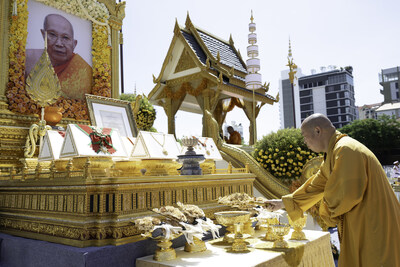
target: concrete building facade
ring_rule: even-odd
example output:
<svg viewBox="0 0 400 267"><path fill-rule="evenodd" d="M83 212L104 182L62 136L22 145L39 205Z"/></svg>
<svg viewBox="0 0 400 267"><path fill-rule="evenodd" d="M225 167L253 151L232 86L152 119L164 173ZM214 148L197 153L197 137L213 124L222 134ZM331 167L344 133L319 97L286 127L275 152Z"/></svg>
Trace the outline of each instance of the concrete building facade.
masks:
<svg viewBox="0 0 400 267"><path fill-rule="evenodd" d="M382 69L381 73L379 75L379 82L383 87L380 92L383 94L384 98L384 103L400 102L399 88L400 72L400 67L395 67L386 69Z"/></svg>
<svg viewBox="0 0 400 267"><path fill-rule="evenodd" d="M306 76L298 75L298 85L294 87L296 122L296 128L300 127L301 123L305 118L314 113L321 113L327 116L332 122L336 128L340 128L349 123L357 118L357 109L355 105L354 90L352 71L352 67L345 67L347 68L334 69ZM280 95L282 100L280 101L281 121L281 128L293 127L293 112L292 95L290 85L287 80L282 79L280 86Z"/></svg>

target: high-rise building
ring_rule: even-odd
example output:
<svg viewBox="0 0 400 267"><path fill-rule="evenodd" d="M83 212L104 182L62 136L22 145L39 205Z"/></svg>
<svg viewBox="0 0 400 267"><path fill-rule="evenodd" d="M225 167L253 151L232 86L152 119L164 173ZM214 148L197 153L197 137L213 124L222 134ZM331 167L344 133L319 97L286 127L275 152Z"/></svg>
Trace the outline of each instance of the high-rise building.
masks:
<svg viewBox="0 0 400 267"><path fill-rule="evenodd" d="M383 88L380 93L384 95L384 103L400 102L399 89L400 71L400 67L396 67L385 69L383 69L379 75L379 81L381 86L382 84Z"/></svg>
<svg viewBox="0 0 400 267"><path fill-rule="evenodd" d="M280 113L280 128L300 127L301 123L300 111L299 92L299 87L297 81L291 84L289 77L289 70L285 70L281 72L281 78L279 82L279 93L280 99L279 103ZM298 78L303 76L302 72L300 68L297 69L296 77ZM294 114L296 114L296 125L294 122ZM292 112L294 108L295 112ZM292 106L294 102L294 107Z"/></svg>
<svg viewBox="0 0 400 267"><path fill-rule="evenodd" d="M298 77L298 87L294 87L296 122L296 127L300 127L301 123L305 118L314 113L321 113L327 116L332 122L336 128L340 128L349 123L357 118L357 113L355 104L353 80L352 71L352 67L347 67L343 69L335 69L331 66L328 71L321 67L321 73L316 73L306 76ZM289 109L285 105L293 106L291 101L292 93L288 94L290 84L288 78L281 81L281 85L282 93L280 90L281 102L281 128L293 127L293 116L284 112ZM284 100L289 96L291 100Z"/></svg>

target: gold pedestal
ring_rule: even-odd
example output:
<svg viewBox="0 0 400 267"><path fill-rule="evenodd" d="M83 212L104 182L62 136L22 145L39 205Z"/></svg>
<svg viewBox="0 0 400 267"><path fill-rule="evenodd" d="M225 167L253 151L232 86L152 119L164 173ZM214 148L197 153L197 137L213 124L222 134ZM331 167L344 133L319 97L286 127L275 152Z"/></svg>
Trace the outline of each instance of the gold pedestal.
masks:
<svg viewBox="0 0 400 267"><path fill-rule="evenodd" d="M230 226L234 227L235 236L231 247L226 250L229 252L249 252L249 249L247 248L247 244L244 240L242 235L244 222L245 223L249 222L250 218L250 212L246 211L227 211L223 212L219 212L215 213L215 217L218 223L229 227Z"/></svg>
<svg viewBox="0 0 400 267"><path fill-rule="evenodd" d="M288 234L290 230L290 226L286 224L280 224L276 225L272 225L272 227L277 237L277 240L274 242L273 247L276 248L288 248L289 246L287 242L283 239L285 235L287 235Z"/></svg>
<svg viewBox="0 0 400 267"><path fill-rule="evenodd" d="M278 219L274 218L267 218L266 220L265 218L266 224L266 231L267 229L264 239L266 241L273 241L277 240L277 237L272 227L272 225L277 224L279 223Z"/></svg>
<svg viewBox="0 0 400 267"><path fill-rule="evenodd" d="M118 175L125 176L140 176L141 161L139 160L117 160L119 161L115 161L115 170L117 170Z"/></svg>
<svg viewBox="0 0 400 267"><path fill-rule="evenodd" d="M185 243L184 251L189 252L199 252L206 251L207 249L205 242L195 237L193 238L194 244Z"/></svg>
<svg viewBox="0 0 400 267"><path fill-rule="evenodd" d="M73 165L74 169L84 169L87 164L91 171L91 175L98 176L109 176L109 173L110 169L114 164L114 163L111 157L105 156L84 156L82 157L74 157L72 163L73 161Z"/></svg>
<svg viewBox="0 0 400 267"><path fill-rule="evenodd" d="M177 169L181 167L181 166L182 165L175 161L171 160L165 160L147 159L143 159L142 162L142 166L147 170L145 174L147 176L166 176L171 174L172 175L178 175L178 173Z"/></svg>
<svg viewBox="0 0 400 267"><path fill-rule="evenodd" d="M171 249L172 241L171 243L170 239L160 238L157 243L157 245L158 249L156 251L154 255L154 260L159 261L166 261L176 259L176 252L172 247Z"/></svg>

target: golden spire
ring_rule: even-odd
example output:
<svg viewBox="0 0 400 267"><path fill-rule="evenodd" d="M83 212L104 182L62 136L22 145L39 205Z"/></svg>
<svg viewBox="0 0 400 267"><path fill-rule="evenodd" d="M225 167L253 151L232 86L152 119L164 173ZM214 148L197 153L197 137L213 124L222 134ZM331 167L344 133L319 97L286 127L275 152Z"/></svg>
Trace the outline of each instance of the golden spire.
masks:
<svg viewBox="0 0 400 267"><path fill-rule="evenodd" d="M251 9L251 16L250 20L251 18L251 22L252 24L254 19L253 16L253 11Z"/></svg>
<svg viewBox="0 0 400 267"><path fill-rule="evenodd" d="M293 61L291 46L290 37L289 39L289 46L288 63L289 64L285 65L289 67L289 78L291 83L294 84L294 79L296 78L295 75L297 72L297 66Z"/></svg>

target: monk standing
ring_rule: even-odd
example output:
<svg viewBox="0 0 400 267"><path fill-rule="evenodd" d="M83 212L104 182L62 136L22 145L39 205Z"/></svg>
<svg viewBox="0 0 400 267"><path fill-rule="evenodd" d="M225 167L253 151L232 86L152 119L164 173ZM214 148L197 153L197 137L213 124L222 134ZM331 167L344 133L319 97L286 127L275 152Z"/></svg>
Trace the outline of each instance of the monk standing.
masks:
<svg viewBox="0 0 400 267"><path fill-rule="evenodd" d="M90 65L86 63L82 57L74 53L74 50L78 42L78 41L74 39L74 31L71 23L64 17L58 14L50 14L45 17L42 31L41 32L44 39L47 31L47 51L51 62L61 84L62 91L62 95L67 98L80 99L84 99L86 93L90 93L92 85L92 69ZM43 52L43 49L26 49L26 77L31 71Z"/></svg>
<svg viewBox="0 0 400 267"><path fill-rule="evenodd" d="M266 202L272 205L272 210L277 210L284 207L293 221L302 217L304 212L322 199L320 207L320 215L329 226L337 226L340 242L341 252L339 258L339 267L381 267L400 266L400 205L391 187L384 171L378 160L372 152L361 143L350 137L337 131L328 118L321 114L313 114L304 120L301 129L304 140L308 147L315 152L325 152L324 160L318 172L310 178L298 189L293 193L282 197L282 200L271 200Z"/></svg>

